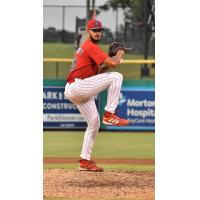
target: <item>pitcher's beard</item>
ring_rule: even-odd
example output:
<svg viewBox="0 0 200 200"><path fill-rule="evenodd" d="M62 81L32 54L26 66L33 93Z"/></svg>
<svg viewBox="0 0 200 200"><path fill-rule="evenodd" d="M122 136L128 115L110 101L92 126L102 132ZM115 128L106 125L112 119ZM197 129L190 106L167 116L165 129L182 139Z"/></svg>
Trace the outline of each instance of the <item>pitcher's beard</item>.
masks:
<svg viewBox="0 0 200 200"><path fill-rule="evenodd" d="M101 37L99 40L95 40L95 39L90 36L92 35L89 35L92 42L95 43L99 43L101 41Z"/></svg>

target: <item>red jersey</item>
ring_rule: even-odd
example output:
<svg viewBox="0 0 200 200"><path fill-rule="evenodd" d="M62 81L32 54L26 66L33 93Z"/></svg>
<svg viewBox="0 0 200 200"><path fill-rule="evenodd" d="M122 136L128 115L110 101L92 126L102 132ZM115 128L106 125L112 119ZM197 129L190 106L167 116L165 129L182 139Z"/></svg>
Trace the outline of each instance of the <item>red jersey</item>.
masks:
<svg viewBox="0 0 200 200"><path fill-rule="evenodd" d="M88 39L81 45L81 46L77 51L73 60L71 67L70 73L67 79L67 82L73 82L75 78L83 79L97 74L98 72L98 66L104 62L104 61L108 56L107 54L100 49L100 47Z"/></svg>

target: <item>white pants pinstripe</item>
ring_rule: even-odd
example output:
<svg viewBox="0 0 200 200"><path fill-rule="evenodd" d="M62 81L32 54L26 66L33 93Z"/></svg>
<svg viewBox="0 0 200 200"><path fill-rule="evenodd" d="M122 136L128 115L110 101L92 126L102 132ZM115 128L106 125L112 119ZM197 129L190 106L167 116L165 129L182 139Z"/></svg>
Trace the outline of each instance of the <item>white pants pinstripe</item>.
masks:
<svg viewBox="0 0 200 200"><path fill-rule="evenodd" d="M82 150L80 157L84 159L90 160L93 145L100 126L100 120L98 112L95 104L94 97L99 93L106 89L108 89L107 105L105 106L105 110L109 112L114 113L115 110L118 104L123 77L120 73L116 72L107 72L90 77L82 80L77 78L74 83L67 83L65 87L65 97L75 104L79 111L86 121L88 126L85 133Z"/></svg>

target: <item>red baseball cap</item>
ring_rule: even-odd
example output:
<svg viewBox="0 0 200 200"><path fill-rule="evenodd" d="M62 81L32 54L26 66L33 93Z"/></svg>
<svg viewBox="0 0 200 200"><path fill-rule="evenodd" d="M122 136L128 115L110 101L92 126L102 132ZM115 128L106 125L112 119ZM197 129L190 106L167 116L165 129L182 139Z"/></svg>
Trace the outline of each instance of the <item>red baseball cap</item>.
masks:
<svg viewBox="0 0 200 200"><path fill-rule="evenodd" d="M87 23L87 29L90 30L96 29L100 29L104 30L103 26L102 28L102 23L100 21L92 19L93 20L89 20Z"/></svg>

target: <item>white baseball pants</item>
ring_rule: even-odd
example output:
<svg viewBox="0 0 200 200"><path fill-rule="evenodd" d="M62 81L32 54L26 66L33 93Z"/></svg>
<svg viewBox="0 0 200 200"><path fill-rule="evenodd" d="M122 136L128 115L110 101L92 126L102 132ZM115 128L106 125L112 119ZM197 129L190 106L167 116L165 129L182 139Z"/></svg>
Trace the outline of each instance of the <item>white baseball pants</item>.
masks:
<svg viewBox="0 0 200 200"><path fill-rule="evenodd" d="M81 80L82 79L75 79L75 82L71 83L72 84L67 83L65 87L65 97L75 104L79 111L86 121L88 126L85 132L82 150L80 157L84 159L90 160L93 145L94 145L95 138L99 130L100 124L100 118L95 104L94 97L99 93L106 89L108 89L107 105L105 106L105 110L109 112L114 113L115 110L118 104L123 77L121 73L115 72L108 72L100 74Z"/></svg>

